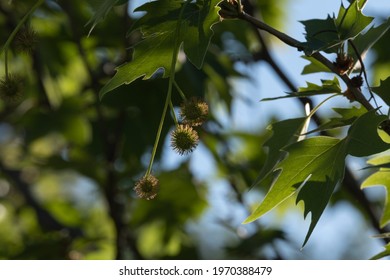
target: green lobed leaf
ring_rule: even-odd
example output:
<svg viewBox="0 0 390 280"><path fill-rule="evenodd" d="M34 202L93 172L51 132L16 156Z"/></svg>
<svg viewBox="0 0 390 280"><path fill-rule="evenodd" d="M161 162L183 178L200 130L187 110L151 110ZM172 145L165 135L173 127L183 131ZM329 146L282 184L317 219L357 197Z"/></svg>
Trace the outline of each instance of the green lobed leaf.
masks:
<svg viewBox="0 0 390 280"><path fill-rule="evenodd" d="M337 93L341 94L342 92L339 82L339 80L335 76L333 80L321 80L322 84L321 86L313 83L307 82L307 87L302 87L298 89L298 92L291 92L287 95L278 97L261 99L263 100L261 101L267 101L286 98L299 97L305 97L324 94L328 94Z"/></svg>
<svg viewBox="0 0 390 280"><path fill-rule="evenodd" d="M268 148L268 153L266 161L260 173L257 178L252 185L253 186L257 185L272 172L278 162L283 159L283 156L285 156L285 152L282 152L281 149L288 144L296 142L301 133L301 131L305 123L306 118L298 118L294 119L289 119L277 122L267 127L267 129L273 133L268 140L263 145Z"/></svg>
<svg viewBox="0 0 390 280"><path fill-rule="evenodd" d="M330 17L329 15L325 20L321 19L314 19L303 21L301 21L305 28L306 33L305 35L307 42L303 43L303 47L305 50L305 54L309 56L313 53L319 51L341 44L340 40L338 36L337 29L335 24L334 17Z"/></svg>
<svg viewBox="0 0 390 280"><path fill-rule="evenodd" d="M368 51L378 40L384 36L390 27L390 17L386 22L376 27L371 27L366 33L361 33L353 39L353 43L358 53L363 60ZM323 72L330 73L328 72L332 72L325 66L317 60L309 56L301 56L310 62L309 64L305 66L301 74L307 74ZM348 54L354 59L355 63L355 67L359 64L359 60L357 55L351 44L348 44Z"/></svg>
<svg viewBox="0 0 390 280"><path fill-rule="evenodd" d="M387 21L376 27L371 27L368 31L364 33L360 33L357 37L353 39L353 43L356 48L358 53L361 57L363 59L368 51L378 40L384 36L389 29L390 27L390 18L388 18ZM357 54L351 45L350 43L348 46L348 51L349 55L353 58L357 65L359 61Z"/></svg>
<svg viewBox="0 0 390 280"><path fill-rule="evenodd" d="M320 136L307 139L301 141L282 148L289 155L274 168L274 173L277 174L275 179L264 199L254 212L243 222L246 223L254 221L284 201L298 191L297 202L303 200L305 205L304 216L311 212L311 223L303 245L305 245L330 199L336 185L342 181L344 175L345 159L348 154L356 156L364 156L380 152L389 148L390 145L382 141L377 132L377 126L387 117L383 115L376 115L376 111L371 111L358 118L352 125L348 132L348 135L342 140L336 138Z"/></svg>
<svg viewBox="0 0 390 280"><path fill-rule="evenodd" d="M373 92L375 92L386 104L390 106L390 77L387 77L385 80L381 81L379 86L371 88Z"/></svg>
<svg viewBox="0 0 390 280"><path fill-rule="evenodd" d="M332 118L327 122L323 123L322 125L315 129L308 132L307 134L309 134L315 132L338 128L348 126L346 125L351 125L356 119L368 111L362 106L359 108L354 107L348 108L332 108L334 111L340 115L340 117L336 117Z"/></svg>
<svg viewBox="0 0 390 280"><path fill-rule="evenodd" d="M342 3L337 17L333 16L334 17L329 16L324 20L320 19L316 19L304 21L301 22L305 27L307 42L303 43L303 47L307 56L318 51L326 51L341 44L346 41L354 38L368 26L374 18L363 15L362 8L364 6L363 1L355 0L346 9Z"/></svg>
<svg viewBox="0 0 390 280"><path fill-rule="evenodd" d="M341 40L347 40L355 37L361 32L372 22L374 18L363 15L362 10L364 4L362 5L365 1L355 0L357 1L352 2L346 10L343 5L341 5L338 16L335 20L335 23Z"/></svg>
<svg viewBox="0 0 390 280"><path fill-rule="evenodd" d="M108 92L118 87L123 84L128 84L141 77L144 79L150 79L157 70L163 70L163 77L168 77L171 70L171 61L175 43L183 44L184 51L190 61L198 68L202 66L205 55L213 33L211 27L219 21L219 17L217 13L219 8L216 6L220 0L200 0L186 5L182 19L179 25L180 30L178 41L176 37L179 15L185 1L175 0L162 0L146 3L135 10L142 11L147 13L137 21L132 29L140 29L144 39L139 43L134 46L133 60L117 68L117 72L113 78L104 86L100 93L101 98Z"/></svg>
<svg viewBox="0 0 390 280"><path fill-rule="evenodd" d="M304 59L309 61L310 63L304 67L304 68L301 73L302 75L307 74L317 73L322 72L326 72L331 73L332 71L327 67L316 59L310 56L302 56Z"/></svg>
<svg viewBox="0 0 390 280"><path fill-rule="evenodd" d="M368 0L361 0L357 1L358 5L359 9L363 9ZM348 0L349 3L352 4L355 2L356 2L356 0Z"/></svg>
<svg viewBox="0 0 390 280"><path fill-rule="evenodd" d="M347 153L353 156L358 157L370 156L371 155L382 152L390 148L389 144L383 141L383 139L379 136L378 131L378 125L388 118L384 115L377 115L375 111L370 111L357 119L350 128L347 137L344 139L347 143Z"/></svg>
<svg viewBox="0 0 390 280"><path fill-rule="evenodd" d="M386 189L386 193L383 213L380 221L380 225L383 229L390 221L390 162L390 155L385 155L383 156L375 157L367 162L373 167L379 168L379 170L371 175L365 180L363 182L361 186L363 188L373 187L378 186L382 186Z"/></svg>
<svg viewBox="0 0 390 280"><path fill-rule="evenodd" d="M261 204L245 221L245 223L253 221L272 209L291 196L300 188L302 189L296 201L304 200L305 204L305 217L309 211L312 211L312 224L305 242L305 244L325 207L335 186L341 179L343 175L344 165L344 153L339 150L343 148L341 140L334 138L321 136L307 139L288 146L284 149L288 154L287 158L280 163L275 170L280 173Z"/></svg>
<svg viewBox="0 0 390 280"><path fill-rule="evenodd" d="M385 244L385 250L376 255L371 258L373 260L377 260L385 257L390 256L390 244L389 242L386 246Z"/></svg>

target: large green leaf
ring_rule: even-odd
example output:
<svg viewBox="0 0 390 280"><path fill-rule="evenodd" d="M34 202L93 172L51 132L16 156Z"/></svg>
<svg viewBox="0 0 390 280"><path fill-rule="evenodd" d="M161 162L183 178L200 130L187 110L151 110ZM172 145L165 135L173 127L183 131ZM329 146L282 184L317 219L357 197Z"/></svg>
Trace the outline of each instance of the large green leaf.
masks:
<svg viewBox="0 0 390 280"><path fill-rule="evenodd" d="M381 81L379 86L375 87L372 87L372 91L374 91L386 104L390 106L390 77L389 77L383 81Z"/></svg>
<svg viewBox="0 0 390 280"><path fill-rule="evenodd" d="M305 205L304 216L311 212L311 224L303 245L307 242L319 219L330 199L336 185L342 181L344 174L345 159L348 154L355 156L365 156L380 152L389 148L390 146L382 141L377 132L377 126L387 117L382 115L376 115L376 111L371 111L358 118L353 124L349 130L347 136L341 140L336 138L320 136L311 138L286 146L283 150L289 155L275 167L274 170L276 177L270 189L262 202L257 208L243 223L251 222L257 219L284 201L298 191L297 202L303 200Z"/></svg>
<svg viewBox="0 0 390 280"><path fill-rule="evenodd" d="M327 94L336 93L341 94L342 92L339 82L337 78L335 76L333 80L321 80L322 85L317 85L313 83L307 82L307 87L302 87L298 89L298 92L291 92L287 95L286 96L282 96L271 98L266 98L261 100L263 101L267 101L285 98L298 97L306 97L316 95Z"/></svg>
<svg viewBox="0 0 390 280"><path fill-rule="evenodd" d="M338 34L341 40L347 40L355 37L361 32L372 22L374 18L363 15L362 10L363 6L360 4L367 1L361 1L357 0L353 2L349 6L346 10L342 4L337 17L335 20L336 27L338 32Z"/></svg>
<svg viewBox="0 0 390 280"><path fill-rule="evenodd" d="M370 156L374 154L382 152L390 148L389 144L383 141L383 139L379 136L378 131L378 125L388 118L384 115L377 115L375 111L370 111L357 119L350 128L347 137L343 140L346 142L347 148L346 150L348 154L357 157L361 157Z"/></svg>
<svg viewBox="0 0 390 280"><path fill-rule="evenodd" d="M306 186L296 200L304 200L305 204L305 215L312 210L312 223L307 237L305 241L306 242L325 207L335 186L342 178L344 170L344 155L343 146L341 140L334 138L321 136L308 139L298 142L286 147L284 151L288 152L288 157L279 164L275 170L280 173L259 207L244 221L247 223L255 220L269 211L294 194L300 188Z"/></svg>
<svg viewBox="0 0 390 280"><path fill-rule="evenodd" d="M359 9L363 9L368 0L361 0L357 1L358 5ZM356 2L356 0L348 0L349 3L352 4L355 2Z"/></svg>
<svg viewBox="0 0 390 280"><path fill-rule="evenodd" d="M340 45L347 40L354 38L368 26L374 18L363 15L362 8L364 6L363 1L356 0L352 2L348 8L345 8L342 4L337 17L333 16L334 17L328 16L325 20L317 19L302 21L302 23L305 27L307 41L303 45L306 54L308 55L318 51L325 51L336 46Z"/></svg>
<svg viewBox="0 0 390 280"><path fill-rule="evenodd" d="M368 31L364 33L360 33L357 37L353 39L353 43L359 55L364 59L365 56L368 51L378 40L384 36L389 29L390 27L390 18L388 18L387 21L376 27L371 27ZM350 43L348 46L349 50L348 51L349 55L353 58L355 62L359 62L358 57L355 51L351 45Z"/></svg>
<svg viewBox="0 0 390 280"><path fill-rule="evenodd" d="M304 125L306 118L298 118L294 119L289 119L277 122L267 127L267 130L272 131L271 137L263 145L268 148L268 154L267 159L260 173L255 181L251 186L256 186L265 178L271 173L277 163L285 157L285 153L280 150L285 146L292 143L296 142L301 133L302 128Z"/></svg>
<svg viewBox="0 0 390 280"><path fill-rule="evenodd" d="M383 213L380 222L380 226L383 227L387 225L390 221L390 202L389 204L390 198L390 155L386 155L371 159L368 163L374 167L379 167L379 170L367 178L362 184L362 188L372 187L377 186L384 186L386 190L386 194Z"/></svg>
<svg viewBox="0 0 390 280"><path fill-rule="evenodd" d="M144 39L134 47L133 60L117 68L117 72L113 78L104 86L100 93L101 97L108 92L118 87L123 84L128 84L141 77L148 79L152 77L158 69L163 70L163 77L168 77L171 71L171 63L175 44L183 45L184 51L188 58L196 67L200 68L202 64L211 38L213 34L211 27L219 21L217 12L219 8L215 7L220 0L199 0L193 3L185 4L185 1L177 0L161 0L147 3L136 9L138 11L147 12L139 20L131 30L140 29ZM179 22L179 16L184 4L186 6L181 19Z"/></svg>
<svg viewBox="0 0 390 280"><path fill-rule="evenodd" d="M330 118L330 120L324 123L317 128L307 133L311 133L315 132L344 127L348 125L351 125L356 119L368 111L362 106L359 108L354 107L348 108L332 108L332 109L341 116Z"/></svg>
<svg viewBox="0 0 390 280"><path fill-rule="evenodd" d="M310 63L304 67L304 68L301 73L302 75L307 74L309 74L321 72L326 72L331 73L332 71L327 67L316 59L310 56L302 56L304 59L309 61Z"/></svg>

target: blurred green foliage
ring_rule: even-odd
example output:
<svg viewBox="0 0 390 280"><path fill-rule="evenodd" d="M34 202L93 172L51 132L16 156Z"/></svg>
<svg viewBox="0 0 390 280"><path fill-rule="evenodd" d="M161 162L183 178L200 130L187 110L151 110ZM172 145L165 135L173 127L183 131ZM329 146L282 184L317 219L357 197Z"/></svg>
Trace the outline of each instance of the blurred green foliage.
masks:
<svg viewBox="0 0 390 280"><path fill-rule="evenodd" d="M37 39L31 54L18 52L14 43L8 52L9 71L22 76L24 83L23 99L18 104L9 104L0 100L0 259L96 259L129 258L200 258L199 245L188 227L188 223L195 222L206 213L208 206L208 187L190 167L189 157L171 171L158 164L162 156L163 144L159 146L155 171L160 181L161 190L157 198L151 202L137 199L132 188L145 170L160 118L167 85L167 79L152 79L146 82L137 80L130 85L120 87L100 101L97 93L114 73L114 67L130 60L132 53L131 46L141 39L138 33L126 36L137 18L137 13L128 12L128 1L112 1L113 7L96 26L93 17L101 1L46 1L25 23L37 33ZM224 132L217 120L217 108L224 108L229 114L232 103L232 80L244 77L235 68L231 50L226 48L227 38L232 35L248 57L256 44L254 31L247 27L244 33L229 22L219 24L203 68L199 70L187 61L181 61L177 75L178 84L188 96L205 97L211 104L210 121L200 131L205 145L215 157L223 173L238 184L238 193L244 192L261 165L261 151L257 142L263 135ZM21 19L36 2L31 0L20 2L0 1L1 43L6 41ZM281 7L268 1L257 1L257 5L272 18L272 23L282 24ZM218 153L222 146L229 147L232 138L239 139L240 152ZM169 118L163 129L163 139L167 137L174 123ZM173 91L173 104L180 105L179 92ZM4 67L0 68L0 75L5 76ZM88 36L92 24L94 28ZM5 61L2 55L2 66Z"/></svg>
<svg viewBox="0 0 390 280"><path fill-rule="evenodd" d="M156 199L148 201L138 199L133 190L134 184L145 172L160 119L168 81L164 79L137 80L130 85L119 87L100 101L98 93L115 72L114 68L132 59L132 46L140 40L138 32L127 37L128 31L137 19L137 14L129 12L128 1L108 1L116 4L102 21L98 22L88 37L91 25L86 25L93 16L98 1L48 0L28 19L27 24L36 31L38 39L31 54L17 52L13 44L8 52L9 71L22 76L24 80L24 98L15 105L0 101L0 259L188 259L209 258L207 252L202 251L200 237L213 240L221 237L197 235L193 227L205 226L198 221L206 217L214 201L210 193L219 192L218 186L199 176L191 165L191 157L186 157L172 167L164 167L165 145L159 145L156 163L153 172L160 179L161 189ZM265 156L261 147L268 137L267 131L230 131L219 122L221 113L230 115L234 99L234 81L247 78L235 68L237 61L248 63L258 61L256 55L261 49L255 30L243 22L224 21L213 28L215 32L201 71L184 59L180 60L176 80L186 95L203 97L210 104L210 119L199 131L202 145L216 169L215 179L224 179L228 184L231 192L223 199L238 203L240 210L248 214L250 206L243 197L255 180L265 161ZM224 244L223 258L264 258L280 256L274 242L288 238L282 229L270 229L257 224L252 225L248 235L242 235L237 229L237 223L233 218L222 225L228 230L233 229L229 243ZM5 42L20 20L36 2L32 0L19 1L0 1L0 42ZM264 20L277 28L283 25L287 0L279 1L256 0L248 6L256 16L264 15ZM162 135L163 143L168 141L173 122L171 118L167 118ZM386 55L387 38L380 41L378 47L378 60ZM174 90L172 103L176 106L180 105L180 94ZM4 76L4 55L1 60L0 77ZM220 223L210 219L209 226Z"/></svg>

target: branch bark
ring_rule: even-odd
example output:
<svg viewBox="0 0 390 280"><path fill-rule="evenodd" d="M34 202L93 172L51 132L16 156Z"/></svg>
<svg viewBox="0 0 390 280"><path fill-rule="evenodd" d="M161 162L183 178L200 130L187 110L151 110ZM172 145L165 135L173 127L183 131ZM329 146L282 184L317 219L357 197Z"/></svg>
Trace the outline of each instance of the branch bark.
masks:
<svg viewBox="0 0 390 280"><path fill-rule="evenodd" d="M293 92L297 92L297 89L291 80L273 58L266 41L263 36L260 30L263 30L277 37L289 45L299 49L300 42L278 31L262 22L253 18L250 14L245 14L249 21L254 27L259 41L262 47L260 55L256 54L255 57L259 57L270 65L282 82ZM357 201L366 214L373 228L380 233L384 233L388 231L380 227L379 218L375 210L363 191L362 191L358 182L354 177L353 173L348 166L346 166L344 179L343 180L343 186L345 186L345 190ZM312 56L329 68L332 72L337 73L337 72L333 64L319 53L317 53ZM311 98L298 98L299 103L304 107L306 103L312 104ZM318 127L321 125L321 120L316 113L312 118ZM347 85L349 88L351 81L346 75L339 75ZM362 104L367 103L365 107L372 110L374 109L368 101L363 97ZM249 13L253 13L254 9L248 0L246 3L249 8ZM387 243L390 242L389 238L382 239ZM327 131L322 131L322 135L328 135ZM361 92L358 94L362 95Z"/></svg>
<svg viewBox="0 0 390 280"><path fill-rule="evenodd" d="M365 97L359 88L353 85L351 80L346 74L342 75L338 72L332 62L330 61L319 52L314 52L311 56L324 65L334 73L340 77L345 83L352 92L357 102L361 103L368 111L374 110L375 109ZM302 43L284 33L281 32L261 21L244 12L238 14L238 18L248 22L255 26L257 28L265 31L271 34L279 39L286 44L297 49L299 51L303 51L302 47ZM386 133L390 135L390 129L386 129Z"/></svg>

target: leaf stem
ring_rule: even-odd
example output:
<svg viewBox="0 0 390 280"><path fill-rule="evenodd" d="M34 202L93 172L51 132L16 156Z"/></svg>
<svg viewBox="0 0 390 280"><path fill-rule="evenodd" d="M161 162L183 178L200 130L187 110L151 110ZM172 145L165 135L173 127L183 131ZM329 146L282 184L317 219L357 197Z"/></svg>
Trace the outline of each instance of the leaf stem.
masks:
<svg viewBox="0 0 390 280"><path fill-rule="evenodd" d="M178 126L179 124L174 108L174 107L171 100L170 99L170 104L169 104L171 111L171 112L175 125Z"/></svg>
<svg viewBox="0 0 390 280"><path fill-rule="evenodd" d="M173 52L172 57L168 88L165 102L156 137L152 152L152 153L148 168L146 172L145 176L150 175L157 150L164 122L168 107L171 102L172 88L173 88L175 73L175 68L178 54L180 46L180 30L182 18L185 9L187 5L192 0L187 0L184 4L180 12L179 17L177 24L175 38L175 43Z"/></svg>
<svg viewBox="0 0 390 280"><path fill-rule="evenodd" d="M184 93L176 82L177 81L173 81L174 85L178 91L184 102L186 99L187 99Z"/></svg>

